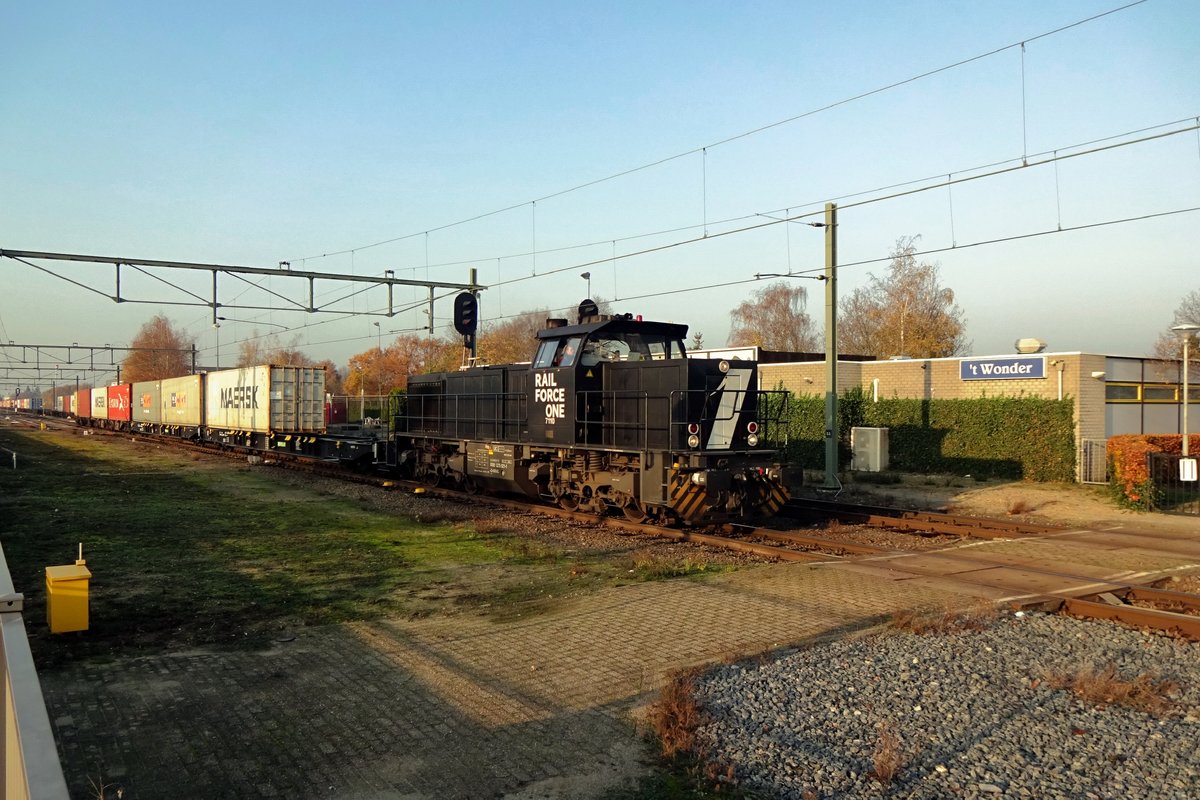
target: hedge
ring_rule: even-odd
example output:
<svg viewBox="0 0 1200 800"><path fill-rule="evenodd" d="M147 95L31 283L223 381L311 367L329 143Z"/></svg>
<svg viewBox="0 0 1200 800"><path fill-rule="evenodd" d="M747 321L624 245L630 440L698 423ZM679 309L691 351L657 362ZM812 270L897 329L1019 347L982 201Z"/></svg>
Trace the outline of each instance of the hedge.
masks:
<svg viewBox="0 0 1200 800"><path fill-rule="evenodd" d="M1148 455L1153 453L1182 454L1182 437L1177 434L1145 435L1130 435L1113 436L1108 439L1106 449L1109 476L1109 486L1114 498L1120 503L1132 508L1148 510L1155 506L1155 483L1149 472ZM1189 451L1194 452L1200 450L1200 436L1189 434Z"/></svg>
<svg viewBox="0 0 1200 800"><path fill-rule="evenodd" d="M1076 457L1072 401L1025 397L1003 397L968 399L941 399L891 398L873 402L863 390L855 387L839 399L840 463L850 464L850 429L857 426L889 428L889 465L896 470L925 474L940 473L1046 481L1074 481ZM811 468L824 464L824 396L791 394L782 424L771 433L775 444L783 448L789 463Z"/></svg>

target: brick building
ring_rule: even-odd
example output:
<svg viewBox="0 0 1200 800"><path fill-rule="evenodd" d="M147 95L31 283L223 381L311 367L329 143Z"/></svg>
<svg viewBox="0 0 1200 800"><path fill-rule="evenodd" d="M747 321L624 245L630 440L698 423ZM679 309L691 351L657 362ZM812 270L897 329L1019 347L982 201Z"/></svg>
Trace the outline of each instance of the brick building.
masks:
<svg viewBox="0 0 1200 800"><path fill-rule="evenodd" d="M957 399L990 396L1026 396L1069 400L1073 403L1079 480L1104 480L1104 442L1112 435L1136 433L1181 433L1182 423L1181 362L1164 362L1156 359L1070 352L925 359L872 360L855 356L839 358L837 369L838 394L858 386L871 398ZM826 393L824 354L779 353L751 347L695 351L692 356L759 360L762 388L782 387L798 395ZM1200 430L1200 373L1189 384L1189 426L1193 433Z"/></svg>

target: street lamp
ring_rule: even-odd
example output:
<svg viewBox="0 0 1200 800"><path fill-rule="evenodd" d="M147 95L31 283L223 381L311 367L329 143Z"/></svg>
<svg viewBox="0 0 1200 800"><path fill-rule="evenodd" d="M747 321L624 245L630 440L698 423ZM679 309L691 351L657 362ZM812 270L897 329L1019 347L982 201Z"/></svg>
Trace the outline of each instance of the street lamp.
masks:
<svg viewBox="0 0 1200 800"><path fill-rule="evenodd" d="M591 276L590 272L585 272L581 274L581 277L587 281L587 298L591 300L591 295L590 284Z"/></svg>
<svg viewBox="0 0 1200 800"><path fill-rule="evenodd" d="M382 349L381 338L382 333L380 323L376 321L371 324L377 328L378 347L380 360L382 362L383 353ZM379 363L376 370L377 374L377 394L382 398L382 363Z"/></svg>
<svg viewBox="0 0 1200 800"><path fill-rule="evenodd" d="M1170 328L1183 339L1182 390L1182 457L1189 458L1189 433L1188 420L1189 390L1189 346L1191 338L1200 329L1200 325L1192 323L1183 323Z"/></svg>

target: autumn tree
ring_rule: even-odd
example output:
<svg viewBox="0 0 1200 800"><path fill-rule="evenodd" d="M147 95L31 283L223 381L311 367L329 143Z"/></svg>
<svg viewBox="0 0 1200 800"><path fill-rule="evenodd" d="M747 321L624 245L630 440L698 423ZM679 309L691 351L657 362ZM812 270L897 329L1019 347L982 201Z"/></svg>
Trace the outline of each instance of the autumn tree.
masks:
<svg viewBox="0 0 1200 800"><path fill-rule="evenodd" d="M351 357L347 375L343 385L346 394L386 394L397 388L406 388L408 376L452 368L461 362L461 341L457 344L448 340L425 337L413 334L406 334L398 337L385 348L375 347Z"/></svg>
<svg viewBox="0 0 1200 800"><path fill-rule="evenodd" d="M159 313L142 326L131 342L132 353L124 360L122 379L128 382L150 381L190 374L192 370L192 354L194 339L181 330L175 329L167 317Z"/></svg>
<svg viewBox="0 0 1200 800"><path fill-rule="evenodd" d="M751 299L743 302L731 312L732 327L728 342L729 346L757 346L767 349L797 352L808 352L816 349L818 340L813 322L805 310L807 293L804 287L784 282L777 282L753 293Z"/></svg>
<svg viewBox="0 0 1200 800"><path fill-rule="evenodd" d="M491 364L519 363L530 360L536 348L536 332L544 328L546 319L555 315L548 310L540 309L523 312L500 323L485 325L479 336L477 350L481 362Z"/></svg>
<svg viewBox="0 0 1200 800"><path fill-rule="evenodd" d="M330 359L325 359L313 365L314 366L323 368L325 372L325 385L327 394L339 395L344 393L343 380L343 376L339 368Z"/></svg>
<svg viewBox="0 0 1200 800"><path fill-rule="evenodd" d="M903 237L897 241L887 272L882 278L871 273L868 286L859 287L839 303L838 338L840 352L880 357L907 356L914 358L936 358L965 354L970 344L965 338L965 319L962 311L954 302L954 291L939 284L939 265L916 260L916 237Z"/></svg>

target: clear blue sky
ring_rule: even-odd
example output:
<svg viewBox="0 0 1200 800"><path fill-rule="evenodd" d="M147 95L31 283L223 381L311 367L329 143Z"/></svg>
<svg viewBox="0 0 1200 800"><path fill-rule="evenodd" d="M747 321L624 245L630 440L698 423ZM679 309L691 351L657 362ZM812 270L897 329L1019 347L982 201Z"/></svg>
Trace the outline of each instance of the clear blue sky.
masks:
<svg viewBox="0 0 1200 800"><path fill-rule="evenodd" d="M0 248L265 266L287 259L298 269L466 281L469 260L486 284L539 275L482 293L484 320L543 306L574 306L587 290L579 273L591 271L593 294L617 299L616 309L689 323L714 347L728 336L730 310L764 283L678 291L823 263L822 232L798 224L721 237L725 219L790 208L797 213L855 193L1058 149L1200 114L1200 2L1154 0L1042 39L1035 36L1120 6L1122 2L999 0L992 2L648 3L7 3L0 16ZM964 311L975 354L1010 353L1015 338L1042 337L1053 350L1146 354L1185 293L1200 288L1200 212L970 248L964 244L1200 206L1200 134L1192 132L842 211L839 259L845 264L884 257L899 236L919 236L922 248L960 248L931 255ZM124 343L158 309L196 336L210 364L220 337L222 365L230 365L250 325L229 322L216 332L205 309L116 303L6 259L0 262L0 337L31 343ZM376 343L372 318L324 322L329 317L223 309L222 315L296 327L297 343L314 357L339 361ZM527 201L689 151L1023 40L1019 47L611 181L530 205ZM105 292L112 292L112 268L45 264ZM709 241L583 268L582 263L698 236L709 221ZM123 288L128 297L180 299L161 284L129 274ZM220 300L270 305L270 296L226 278ZM840 288L848 294L883 263L843 267ZM810 315L823 324L822 284L807 281ZM425 318L411 312L383 322L384 331L418 328ZM514 204L512 211L431 233L422 232ZM347 311L381 307L382 292L349 300ZM204 295L204 278L163 275ZM365 245L409 234L410 239L368 249ZM274 278L263 285L281 293L288 284Z"/></svg>

